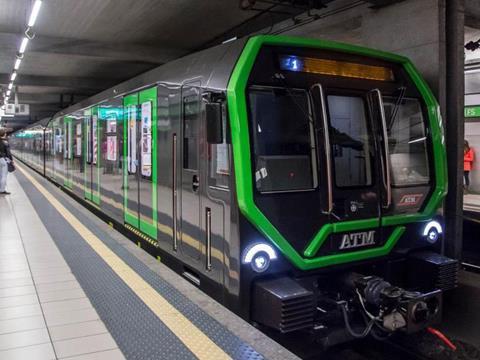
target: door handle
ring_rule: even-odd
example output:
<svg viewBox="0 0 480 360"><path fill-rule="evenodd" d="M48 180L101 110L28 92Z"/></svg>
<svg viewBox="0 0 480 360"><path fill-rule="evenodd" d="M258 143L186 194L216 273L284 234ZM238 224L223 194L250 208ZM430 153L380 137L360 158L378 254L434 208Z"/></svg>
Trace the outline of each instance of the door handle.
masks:
<svg viewBox="0 0 480 360"><path fill-rule="evenodd" d="M200 185L199 179L198 175L194 175L192 179L192 187L193 191L197 192Z"/></svg>

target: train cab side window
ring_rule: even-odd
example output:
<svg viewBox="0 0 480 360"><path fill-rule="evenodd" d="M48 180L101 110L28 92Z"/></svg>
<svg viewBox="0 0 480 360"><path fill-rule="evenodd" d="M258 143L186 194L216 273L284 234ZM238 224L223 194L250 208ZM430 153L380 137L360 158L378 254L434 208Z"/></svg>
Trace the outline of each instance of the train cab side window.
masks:
<svg viewBox="0 0 480 360"><path fill-rule="evenodd" d="M184 140L183 165L183 169L198 170L198 138L199 126L198 122L199 108L199 100L198 95L193 95L191 96L186 96L183 100L183 136Z"/></svg>
<svg viewBox="0 0 480 360"><path fill-rule="evenodd" d="M226 108L223 103L222 108L223 136L223 142L220 144L208 144L208 165L209 181L208 179L209 186L222 188L227 190L229 185L230 167L229 159L230 157L230 147L227 141L227 131Z"/></svg>

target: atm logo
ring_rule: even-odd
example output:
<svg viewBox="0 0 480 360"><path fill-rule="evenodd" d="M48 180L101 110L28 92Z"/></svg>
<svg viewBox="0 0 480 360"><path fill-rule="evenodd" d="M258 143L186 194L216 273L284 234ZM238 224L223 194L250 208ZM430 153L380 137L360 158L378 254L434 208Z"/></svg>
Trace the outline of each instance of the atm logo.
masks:
<svg viewBox="0 0 480 360"><path fill-rule="evenodd" d="M412 206L417 205L423 196L423 194L406 194L408 195L403 195L398 204L398 206Z"/></svg>
<svg viewBox="0 0 480 360"><path fill-rule="evenodd" d="M370 230L372 231L346 234L343 235L341 244L339 248L340 250L356 248L368 246L375 245L375 230Z"/></svg>

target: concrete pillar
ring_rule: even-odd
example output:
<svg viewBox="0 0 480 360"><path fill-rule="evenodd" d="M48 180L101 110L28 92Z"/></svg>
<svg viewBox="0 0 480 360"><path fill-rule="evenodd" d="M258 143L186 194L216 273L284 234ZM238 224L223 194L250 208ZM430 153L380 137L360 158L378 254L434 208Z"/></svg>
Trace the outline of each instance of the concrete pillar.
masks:
<svg viewBox="0 0 480 360"><path fill-rule="evenodd" d="M446 252L449 256L460 259L462 255L463 233L463 156L464 124L464 35L465 4L463 0L447 0L446 5L446 20L445 24L446 34L446 92L447 96L446 121L446 132L449 190L445 204L446 230Z"/></svg>

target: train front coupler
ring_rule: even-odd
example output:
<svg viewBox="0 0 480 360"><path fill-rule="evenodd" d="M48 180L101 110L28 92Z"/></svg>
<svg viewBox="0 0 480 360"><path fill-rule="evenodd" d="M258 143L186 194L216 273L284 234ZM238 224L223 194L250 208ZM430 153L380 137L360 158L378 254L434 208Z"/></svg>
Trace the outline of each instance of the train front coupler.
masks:
<svg viewBox="0 0 480 360"><path fill-rule="evenodd" d="M440 320L441 314L441 290L436 290L426 293L415 291L409 291L394 285L377 276L366 276L355 273L350 273L344 278L343 283L348 295L347 300L336 301L343 317L347 331L354 337L365 337L373 330L383 335L388 335L398 331L409 333L414 333ZM360 314L365 324L364 329L359 332L352 323L355 313Z"/></svg>

